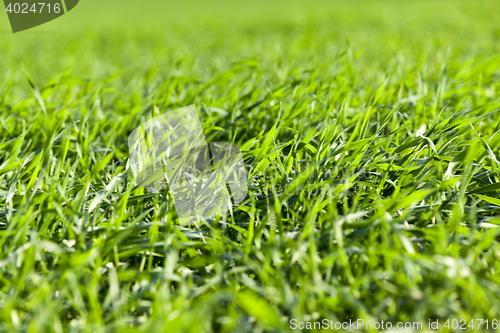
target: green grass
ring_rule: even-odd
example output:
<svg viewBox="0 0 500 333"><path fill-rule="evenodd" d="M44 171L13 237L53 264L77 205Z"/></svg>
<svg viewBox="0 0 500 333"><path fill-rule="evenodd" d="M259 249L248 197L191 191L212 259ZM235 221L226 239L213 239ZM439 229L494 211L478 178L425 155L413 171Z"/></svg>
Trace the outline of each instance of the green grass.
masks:
<svg viewBox="0 0 500 333"><path fill-rule="evenodd" d="M7 332L262 332L289 331L289 320L308 321L361 319L387 322L440 320L441 328L446 319L500 319L500 161L500 81L500 5L493 1L356 1L349 4L321 1L196 2L190 5L156 1L107 1L87 0L59 20L24 33L9 35L6 14L0 23L0 330ZM230 215L211 220L199 226L179 226L168 192L156 194L135 188L128 166L127 135L144 121L168 111L196 103L208 141L233 141L242 148L249 177L249 198ZM227 109L227 115L210 108Z"/></svg>

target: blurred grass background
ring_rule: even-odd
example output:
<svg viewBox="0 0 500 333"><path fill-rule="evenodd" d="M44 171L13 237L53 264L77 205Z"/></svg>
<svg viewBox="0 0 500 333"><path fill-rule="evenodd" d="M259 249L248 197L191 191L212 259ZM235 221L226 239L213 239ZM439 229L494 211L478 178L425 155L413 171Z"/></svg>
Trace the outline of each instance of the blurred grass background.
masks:
<svg viewBox="0 0 500 333"><path fill-rule="evenodd" d="M233 62L249 59L272 60L274 65L291 66L291 61L308 61L315 66L333 63L336 55L350 46L357 65L352 67L364 80L373 79L374 73L391 69L395 61L405 62L410 67L426 60L435 71L448 57L462 61L478 56L494 55L498 53L498 4L494 1L352 1L348 2L315 0L311 1L203 1L177 2L150 0L139 3L135 1L87 0L80 3L77 10L47 24L20 34L10 34L6 14L1 22L3 51L1 64L7 69L14 69L21 63L42 80L55 73L70 69L88 77L126 71L146 70L160 66L163 70L198 70L192 74L202 74L222 68ZM196 62L195 66L173 67L171 62L186 56Z"/></svg>

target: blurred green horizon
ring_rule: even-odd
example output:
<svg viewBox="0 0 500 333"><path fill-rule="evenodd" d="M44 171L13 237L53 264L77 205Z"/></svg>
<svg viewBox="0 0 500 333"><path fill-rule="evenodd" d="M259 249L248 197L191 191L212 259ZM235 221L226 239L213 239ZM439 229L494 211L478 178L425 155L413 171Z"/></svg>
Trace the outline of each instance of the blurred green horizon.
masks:
<svg viewBox="0 0 500 333"><path fill-rule="evenodd" d="M38 67L47 66L53 71L42 70L47 74L51 72L56 74L69 69L84 56L98 60L111 68L125 60L126 65L139 66L146 60L163 64L157 46L162 45L166 49L173 47L192 54L213 50L223 52L230 62L259 57L259 47L276 52L277 46L283 54L288 52L290 40L300 43L313 56L342 52L351 47L356 56L375 65L393 59L395 54L401 54L409 61L417 62L420 55L418 51L429 51L439 57L450 47L468 55L493 54L500 52L500 42L492 46L491 38L500 41L500 3L492 0L474 1L417 1L411 2L358 0L350 2L316 0L308 1L218 1L212 2L203 0L178 3L171 1L152 0L143 2L128 0L118 2L108 1L86 0L80 2L74 10L56 20L35 28L16 34L11 33L5 12L0 20L0 37L4 52L0 53L0 73L17 68L21 63L39 79L46 80L46 76L39 73ZM117 48L121 51L122 57L109 57ZM59 58L53 59L53 49L58 51ZM478 23L477 16L483 16L484 20ZM231 45L237 43L240 53Z"/></svg>

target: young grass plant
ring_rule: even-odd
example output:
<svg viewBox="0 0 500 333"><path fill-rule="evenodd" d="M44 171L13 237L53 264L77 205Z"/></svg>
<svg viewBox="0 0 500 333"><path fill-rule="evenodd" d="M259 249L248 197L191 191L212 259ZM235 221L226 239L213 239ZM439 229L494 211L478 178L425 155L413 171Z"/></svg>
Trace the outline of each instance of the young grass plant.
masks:
<svg viewBox="0 0 500 333"><path fill-rule="evenodd" d="M300 321L420 321L425 329L429 319L443 323L448 319L490 319L500 319L499 243L500 199L498 98L500 66L498 35L498 5L493 2L379 3L332 4L317 0L310 6L280 1L237 6L224 2L225 10L185 7L173 8L168 25L160 16L171 7L154 2L166 11L140 18L141 9L126 1L118 13L128 19L136 9L138 16L124 24L103 4L108 20L96 27L87 22L89 12L101 18L88 1L73 11L75 28L59 32L57 41L46 36L1 37L4 51L0 58L0 69L6 79L0 85L0 330L7 332L208 332L289 331L291 318ZM248 177L249 196L231 211L196 225L180 226L168 188L155 194L134 185L128 159L127 137L134 128L162 113L197 103L207 142L234 142L241 147ZM183 8L187 10L181 21L173 17ZM52 25L68 24L66 15Z"/></svg>

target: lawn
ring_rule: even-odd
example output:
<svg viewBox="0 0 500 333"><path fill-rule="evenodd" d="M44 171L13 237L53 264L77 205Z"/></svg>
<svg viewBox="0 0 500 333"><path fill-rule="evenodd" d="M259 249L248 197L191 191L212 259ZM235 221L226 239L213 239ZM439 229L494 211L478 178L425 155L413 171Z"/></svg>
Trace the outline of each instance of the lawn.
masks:
<svg viewBox="0 0 500 333"><path fill-rule="evenodd" d="M305 322L330 321L421 322L425 332L429 321L439 320L439 331L452 331L444 326L446 320L488 319L489 331L500 318L500 80L500 2L489 0L352 1L300 0L210 1L198 0L188 3L154 0L82 1L73 11L48 24L12 35L5 13L0 21L0 332L292 332L290 321ZM157 192L134 186L127 140L132 131L150 118L196 103L207 141L234 142L242 148L248 180L248 197L230 212L195 225L180 225L168 189ZM487 331L476 323L466 331ZM350 331L378 331L362 328Z"/></svg>

